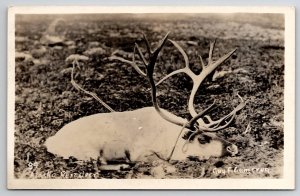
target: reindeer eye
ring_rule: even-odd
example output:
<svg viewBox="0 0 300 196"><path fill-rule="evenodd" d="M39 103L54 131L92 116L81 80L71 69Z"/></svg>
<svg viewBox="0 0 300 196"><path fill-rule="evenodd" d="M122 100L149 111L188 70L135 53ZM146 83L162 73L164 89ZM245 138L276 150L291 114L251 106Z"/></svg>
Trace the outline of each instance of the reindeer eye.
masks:
<svg viewBox="0 0 300 196"><path fill-rule="evenodd" d="M197 137L198 142L201 144L205 144L210 142L207 138L201 135Z"/></svg>

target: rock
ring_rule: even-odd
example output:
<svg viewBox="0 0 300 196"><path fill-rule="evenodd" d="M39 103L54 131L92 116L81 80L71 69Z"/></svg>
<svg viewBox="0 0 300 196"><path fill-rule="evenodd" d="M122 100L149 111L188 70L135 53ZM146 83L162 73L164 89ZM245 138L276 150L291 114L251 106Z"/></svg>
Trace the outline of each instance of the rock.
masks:
<svg viewBox="0 0 300 196"><path fill-rule="evenodd" d="M33 63L36 65L38 65L42 64L40 60L38 59L33 59Z"/></svg>
<svg viewBox="0 0 300 196"><path fill-rule="evenodd" d="M64 75L68 74L72 72L72 67L71 67L64 69L59 72Z"/></svg>
<svg viewBox="0 0 300 196"><path fill-rule="evenodd" d="M95 48L100 46L100 43L96 41L92 41L94 42L89 42L88 44L88 48Z"/></svg>
<svg viewBox="0 0 300 196"><path fill-rule="evenodd" d="M168 174L169 174L177 172L177 170L175 166L170 164L166 164L164 167L165 172Z"/></svg>
<svg viewBox="0 0 300 196"><path fill-rule="evenodd" d="M46 34L47 35L44 35L41 39L41 43L48 44L48 45L51 44L49 45L62 44L64 42L64 38L59 36L55 36Z"/></svg>
<svg viewBox="0 0 300 196"><path fill-rule="evenodd" d="M232 72L235 73L241 73L245 74L249 73L249 71L242 68L237 68L239 69L236 69Z"/></svg>
<svg viewBox="0 0 300 196"><path fill-rule="evenodd" d="M89 56L100 55L104 55L105 54L105 50L99 47L95 48L92 48L87 50L82 54Z"/></svg>
<svg viewBox="0 0 300 196"><path fill-rule="evenodd" d="M68 41L67 42L66 40L65 45L70 46L74 46L75 44L75 42L70 40Z"/></svg>
<svg viewBox="0 0 300 196"><path fill-rule="evenodd" d="M216 81L218 79L223 77L227 74L232 73L232 71L218 71L220 72L216 71L213 76L212 79L212 81Z"/></svg>
<svg viewBox="0 0 300 196"><path fill-rule="evenodd" d="M153 167L151 171L151 175L156 178L163 178L167 175L165 174L171 174L176 172L177 170L175 166L165 161L161 160L156 160L152 162Z"/></svg>
<svg viewBox="0 0 300 196"><path fill-rule="evenodd" d="M270 119L270 123L274 126L276 127L280 127L282 130L284 127L284 122L282 121L277 121L273 119Z"/></svg>
<svg viewBox="0 0 300 196"><path fill-rule="evenodd" d="M79 61L86 61L90 59L86 56L77 54L73 54L69 56L68 56L65 61L68 63L71 63L76 60Z"/></svg>
<svg viewBox="0 0 300 196"><path fill-rule="evenodd" d="M71 49L75 49L78 48L74 45L70 45L72 46L68 46L68 49L73 50Z"/></svg>
<svg viewBox="0 0 300 196"><path fill-rule="evenodd" d="M39 58L45 55L46 51L47 53L46 47L42 46L40 48L32 50L31 53L34 58Z"/></svg>
<svg viewBox="0 0 300 196"><path fill-rule="evenodd" d="M208 86L207 89L210 90L214 90L220 88L220 85L219 84L215 84L215 85Z"/></svg>
<svg viewBox="0 0 300 196"><path fill-rule="evenodd" d="M55 46L52 48L55 50L62 50L64 48L61 46L57 46L59 45Z"/></svg>
<svg viewBox="0 0 300 196"><path fill-rule="evenodd" d="M35 65L44 65L49 64L49 61L47 59L43 58L41 59L34 59L33 62Z"/></svg>
<svg viewBox="0 0 300 196"><path fill-rule="evenodd" d="M120 56L124 58L132 58L133 56L133 54L128 52L123 51L123 50L118 49L114 51L111 56Z"/></svg>
<svg viewBox="0 0 300 196"><path fill-rule="evenodd" d="M152 167L151 174L152 176L156 178L160 178L160 179L164 177L165 177L165 172L163 166L164 165L159 165L157 166L153 168Z"/></svg>
<svg viewBox="0 0 300 196"><path fill-rule="evenodd" d="M28 38L26 37L20 36L16 36L15 38L15 42L20 43L27 41L28 41Z"/></svg>
<svg viewBox="0 0 300 196"><path fill-rule="evenodd" d="M27 62L33 61L33 58L31 54L24 52L17 52L16 51L15 56L16 61L20 61Z"/></svg>
<svg viewBox="0 0 300 196"><path fill-rule="evenodd" d="M187 44L191 46L197 46L199 44L195 41L188 41Z"/></svg>
<svg viewBox="0 0 300 196"><path fill-rule="evenodd" d="M112 32L108 35L113 38L114 37L120 37L121 36L119 32Z"/></svg>

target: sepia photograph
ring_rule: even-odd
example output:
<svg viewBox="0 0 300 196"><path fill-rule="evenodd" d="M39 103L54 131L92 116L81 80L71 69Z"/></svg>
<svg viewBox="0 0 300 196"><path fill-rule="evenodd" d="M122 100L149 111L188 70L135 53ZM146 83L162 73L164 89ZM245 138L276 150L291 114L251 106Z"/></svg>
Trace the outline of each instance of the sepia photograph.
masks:
<svg viewBox="0 0 300 196"><path fill-rule="evenodd" d="M133 7L100 8L84 7L13 7L9 10L8 47L8 188L18 188L129 189L241 189L245 188L268 189L292 189L294 185L295 96L294 11L292 7L266 7L262 9L242 7L196 7L192 8L168 7L159 8Z"/></svg>

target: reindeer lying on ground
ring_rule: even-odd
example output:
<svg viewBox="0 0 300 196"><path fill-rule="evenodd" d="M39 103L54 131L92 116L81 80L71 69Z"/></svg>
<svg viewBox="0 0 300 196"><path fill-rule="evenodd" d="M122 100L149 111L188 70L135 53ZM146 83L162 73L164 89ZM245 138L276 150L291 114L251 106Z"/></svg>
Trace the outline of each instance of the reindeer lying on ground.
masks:
<svg viewBox="0 0 300 196"><path fill-rule="evenodd" d="M111 56L110 60L117 60L132 65L138 73L146 77L150 84L153 107L146 107L132 111L116 112L112 109L93 93L85 90L74 81L74 71L75 67L78 63L78 59L74 58L71 83L79 90L81 90L95 98L105 106L112 113L100 113L78 119L66 125L53 136L47 139L45 143L48 151L68 159L71 155L80 160L89 160L91 159L100 160L102 166L113 160L123 159L129 162L144 161L154 156L167 161L174 160L184 160L188 157L194 156L200 159L206 159L210 157L220 157L226 155L234 156L238 153L238 149L236 145L218 137L214 133L229 126L235 118L236 114L246 105L243 99L239 96L241 103L227 115L217 120L212 120L207 113L214 107L214 103L206 109L201 112L197 113L194 106L194 101L195 95L203 80L235 52L236 48L216 61L212 61L214 42L210 45L208 64L205 66L201 58L202 71L198 76L190 69L187 55L184 51L175 41L169 40L179 51L185 59L185 68L177 70L169 74L155 84L153 77L154 68L160 52L168 39L168 33L160 42L155 50L151 50L150 45L146 37L143 38L149 58L147 61L138 44L135 44L133 58L131 62L120 57ZM188 109L192 118L188 120L175 115L164 109L160 108L157 99L156 86L168 78L179 73L185 73L193 80L193 86L188 103ZM135 55L136 50L145 68L145 72L136 64ZM203 137L209 138L209 141L203 142Z"/></svg>

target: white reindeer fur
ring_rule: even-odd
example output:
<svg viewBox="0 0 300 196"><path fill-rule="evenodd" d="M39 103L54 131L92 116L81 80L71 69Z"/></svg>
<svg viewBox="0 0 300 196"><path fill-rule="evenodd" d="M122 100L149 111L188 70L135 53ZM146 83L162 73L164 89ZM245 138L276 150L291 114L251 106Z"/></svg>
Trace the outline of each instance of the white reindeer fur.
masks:
<svg viewBox="0 0 300 196"><path fill-rule="evenodd" d="M159 115L153 107L147 107L135 110L123 112L101 113L92 115L78 119L66 125L53 136L47 139L45 143L48 151L68 159L71 155L80 160L90 160L90 158L97 159L100 155L100 151L102 151L101 155L104 160L111 160L126 157L125 152L130 152L130 161L140 161L145 159L156 152L164 158L169 156L179 134L182 128L163 119ZM186 151L182 150L186 140L182 139L181 135L175 149L172 160L183 160L190 156L196 156L200 158L208 158L212 156L218 157L223 155L224 149L224 144L219 140L213 140L207 144L200 144L196 138L188 144ZM180 118L168 112L165 109L164 111L174 118Z"/></svg>

